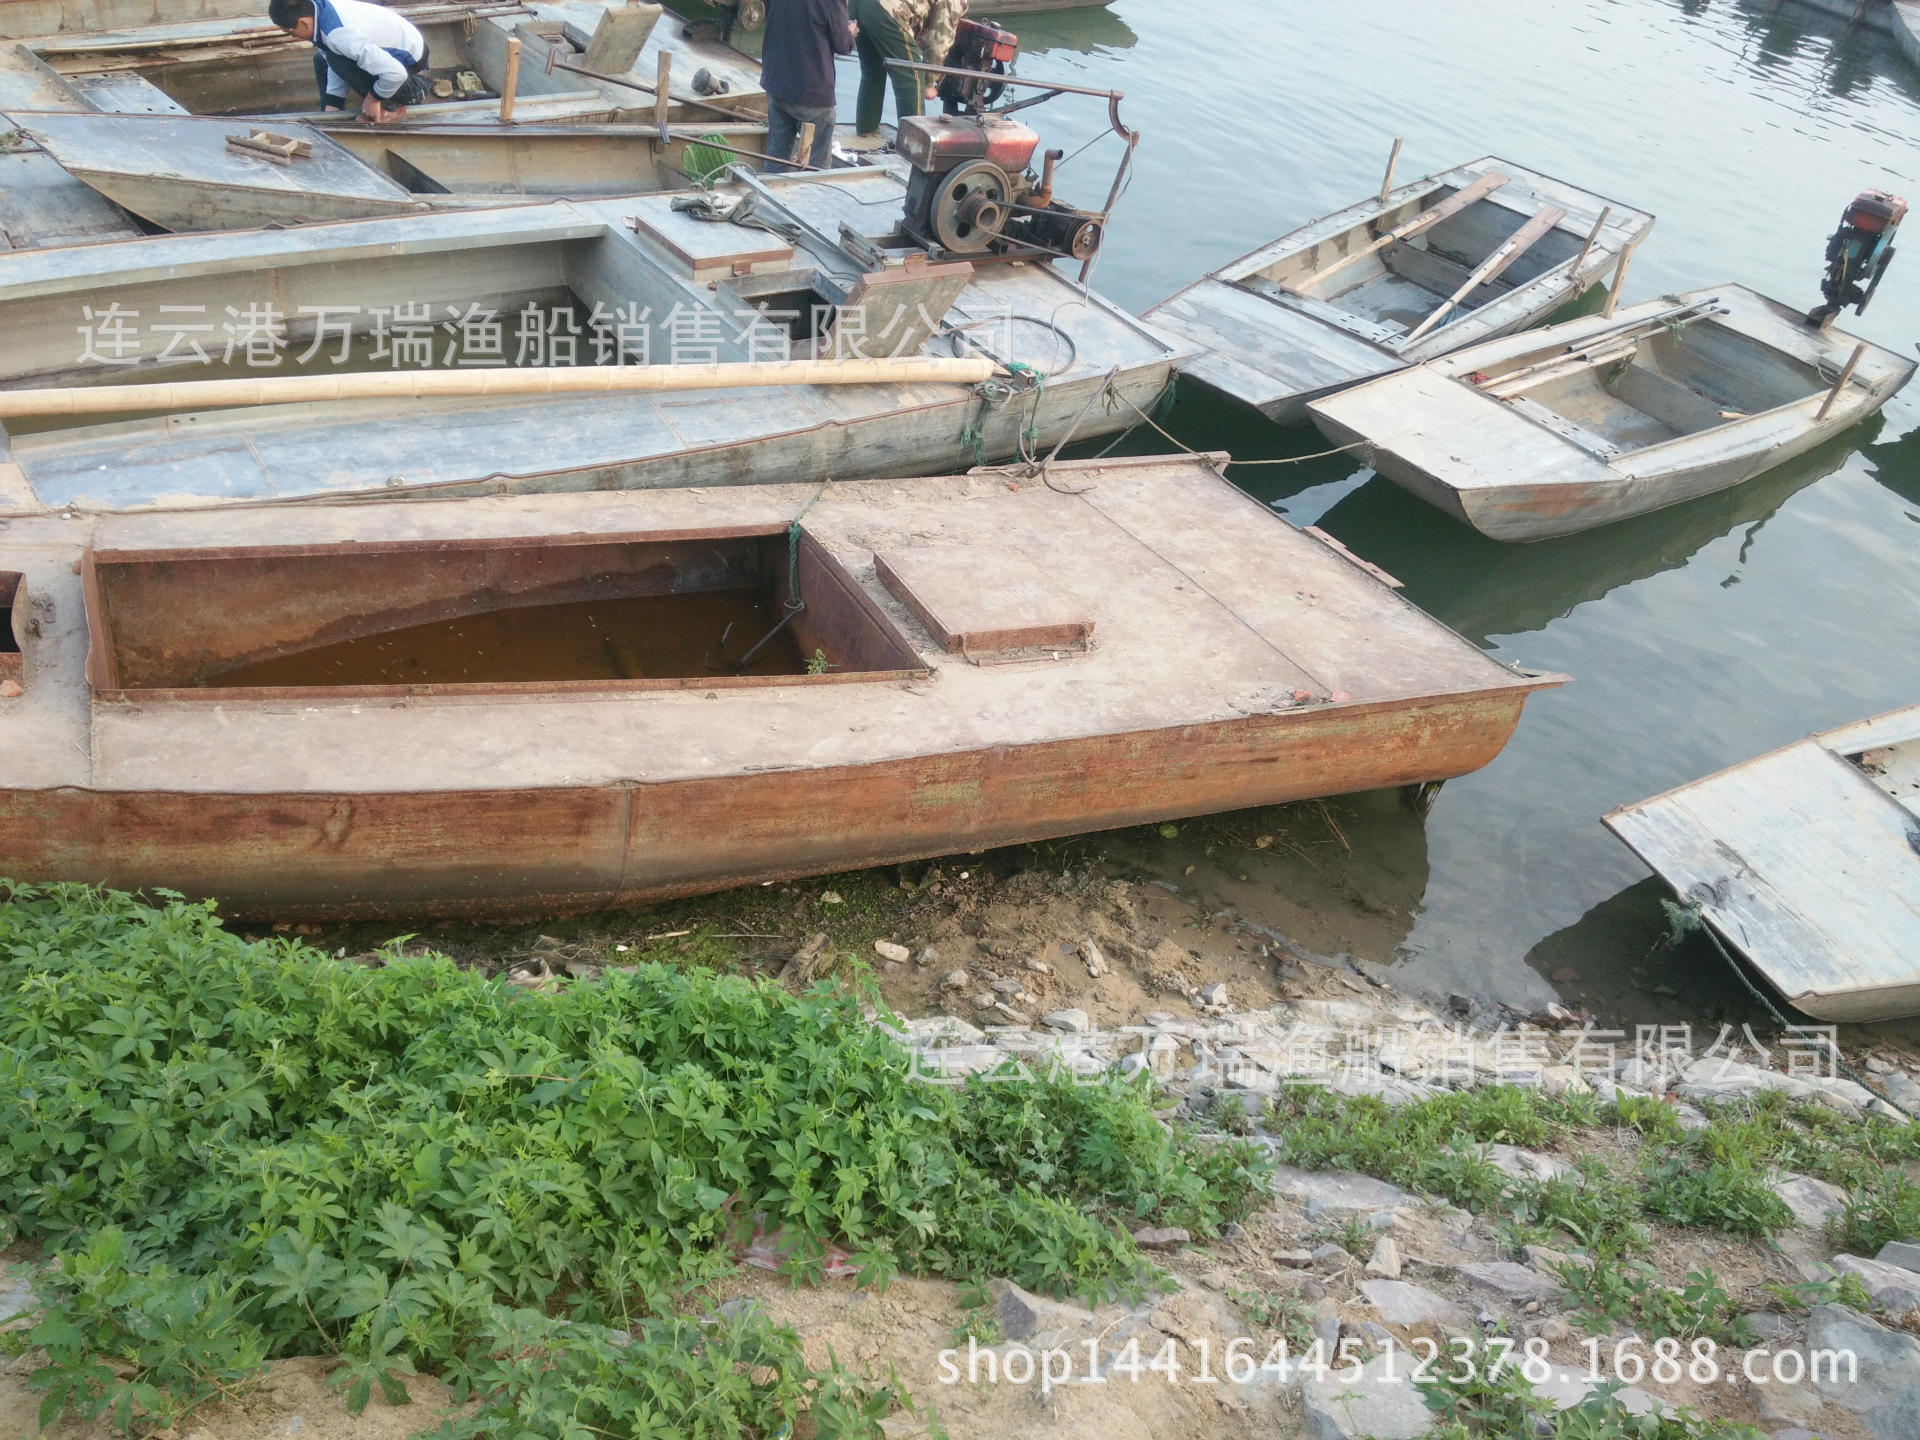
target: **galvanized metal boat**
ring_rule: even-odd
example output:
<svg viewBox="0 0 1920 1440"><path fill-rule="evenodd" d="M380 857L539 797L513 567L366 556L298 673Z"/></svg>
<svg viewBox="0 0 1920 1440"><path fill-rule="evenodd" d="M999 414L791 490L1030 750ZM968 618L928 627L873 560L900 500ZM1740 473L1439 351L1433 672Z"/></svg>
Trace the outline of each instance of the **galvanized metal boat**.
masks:
<svg viewBox="0 0 1920 1440"><path fill-rule="evenodd" d="M10 420L0 464L0 512L298 502L319 497L753 483L792 477L936 473L1128 429L1162 396L1183 348L1042 262L936 263L897 236L907 190L897 173L870 169L725 185L711 196L751 224L696 220L667 193L614 200L553 202L256 232L177 236L0 255L0 386L70 386L237 375L370 369L769 360L792 355L978 355L1029 369L1011 384L894 384L660 395L330 401L34 424Z"/></svg>
<svg viewBox="0 0 1920 1440"><path fill-rule="evenodd" d="M1569 534L1730 488L1806 451L1874 414L1913 376L1915 361L1832 328L1816 330L1800 313L1730 283L1483 344L1314 402L1308 407L1317 426L1338 444L1359 444L1377 471L1496 540L1524 541Z"/></svg>
<svg viewBox="0 0 1920 1440"><path fill-rule="evenodd" d="M432 210L499 204L513 198L594 197L690 188L688 150L714 164L765 152L764 124L728 124L667 132L640 125L380 126L241 122L215 117L14 111L0 118L97 195L158 229L178 233L427 213ZM243 144L251 134L299 147L286 159Z"/></svg>
<svg viewBox="0 0 1920 1440"><path fill-rule="evenodd" d="M652 4L609 4L599 0L403 0L392 7L415 23L428 43L431 70L444 96L408 109L412 122L491 125L500 122L503 100L512 123L602 123L653 117L662 57L669 73L669 117L673 120L750 120L766 112L755 61L727 47L689 35ZM88 107L108 113L260 115L317 111L311 45L267 25L261 5L168 0L160 6L123 4L116 0L0 0L0 42L11 41L63 79ZM66 108L33 103L7 65L0 65L0 108ZM693 85L702 70L710 93L697 93Z"/></svg>
<svg viewBox="0 0 1920 1440"><path fill-rule="evenodd" d="M1185 338L1203 353L1183 371L1282 424L1305 421L1308 401L1349 386L1535 324L1612 271L1617 277L1654 222L1651 215L1504 160L1489 157L1395 188L1388 182L1380 194L1297 229L1144 312L1153 323Z"/></svg>
<svg viewBox="0 0 1920 1440"><path fill-rule="evenodd" d="M245 913L327 916L546 913L612 905L1317 795L1437 780L1482 767L1502 749L1529 694L1562 678L1514 672L1418 612L1359 564L1280 519L1219 476L1225 456L1062 464L1028 481L990 470L947 479L763 486L303 506L296 533L274 508L16 520L0 532L0 617L21 678L0 690L0 875L176 888Z"/></svg>
<svg viewBox="0 0 1920 1440"><path fill-rule="evenodd" d="M1817 1019L1839 1022L1884 1020L1920 1014L1920 705L1819 734L1606 816L1604 822L1689 904L1720 939L1798 1010Z"/></svg>

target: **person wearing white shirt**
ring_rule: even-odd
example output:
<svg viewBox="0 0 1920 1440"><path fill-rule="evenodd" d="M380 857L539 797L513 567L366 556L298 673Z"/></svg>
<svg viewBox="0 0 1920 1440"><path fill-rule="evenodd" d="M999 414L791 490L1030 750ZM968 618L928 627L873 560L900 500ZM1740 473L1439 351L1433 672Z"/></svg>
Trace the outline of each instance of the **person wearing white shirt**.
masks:
<svg viewBox="0 0 1920 1440"><path fill-rule="evenodd" d="M362 95L361 114L371 121L384 122L404 117L407 105L424 100L430 92L427 43L419 30L401 15L366 0L271 0L269 14L273 25L316 46L315 71L323 109L344 109L350 92Z"/></svg>

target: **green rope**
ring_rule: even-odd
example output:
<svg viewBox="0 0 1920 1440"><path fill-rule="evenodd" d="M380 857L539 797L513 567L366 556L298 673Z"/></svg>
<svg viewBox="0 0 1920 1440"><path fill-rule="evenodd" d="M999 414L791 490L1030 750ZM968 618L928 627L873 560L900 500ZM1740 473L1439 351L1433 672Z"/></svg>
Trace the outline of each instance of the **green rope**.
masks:
<svg viewBox="0 0 1920 1440"><path fill-rule="evenodd" d="M1030 378L1034 395L1034 405L1022 438L1023 453L1030 458L1036 453L1038 442L1038 419L1046 378L1043 372L1022 362L1009 361L1006 368L1016 377L1025 376Z"/></svg>
<svg viewBox="0 0 1920 1440"><path fill-rule="evenodd" d="M1176 406L1178 385L1178 371L1170 371L1166 385L1155 405L1152 414L1153 419L1163 424L1169 422Z"/></svg>
<svg viewBox="0 0 1920 1440"><path fill-rule="evenodd" d="M1728 950L1713 926L1707 922L1701 906L1695 902L1673 902L1662 897L1661 902L1669 924L1665 944L1671 952L1689 933L1704 933L1726 965L1783 1030L1796 1028L1763 990L1756 985L1745 969ZM1862 1075L1846 1064L1835 1046L1831 1057L1837 1072L1860 1086L1895 1110L1905 1114L1904 1108L1895 1104Z"/></svg>
<svg viewBox="0 0 1920 1440"><path fill-rule="evenodd" d="M789 605L798 606L801 601L798 567L799 545L802 531L800 523L832 482L829 476L792 520L788 528L789 554Z"/></svg>

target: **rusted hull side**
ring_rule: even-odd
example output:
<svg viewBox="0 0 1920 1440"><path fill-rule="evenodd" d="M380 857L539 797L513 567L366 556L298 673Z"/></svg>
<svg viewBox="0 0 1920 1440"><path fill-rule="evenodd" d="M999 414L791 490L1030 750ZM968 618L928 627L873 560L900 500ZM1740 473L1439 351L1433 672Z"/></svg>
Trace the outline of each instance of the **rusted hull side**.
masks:
<svg viewBox="0 0 1920 1440"><path fill-rule="evenodd" d="M216 897L230 914L330 918L530 915L643 903L771 879L783 879L1212 812L1458 776L1485 766L1510 738L1529 690L1516 687L1483 693L1255 716L1228 722L853 766L594 788L383 794L242 794L114 793L71 788L0 793L0 874L27 881L76 880Z"/></svg>

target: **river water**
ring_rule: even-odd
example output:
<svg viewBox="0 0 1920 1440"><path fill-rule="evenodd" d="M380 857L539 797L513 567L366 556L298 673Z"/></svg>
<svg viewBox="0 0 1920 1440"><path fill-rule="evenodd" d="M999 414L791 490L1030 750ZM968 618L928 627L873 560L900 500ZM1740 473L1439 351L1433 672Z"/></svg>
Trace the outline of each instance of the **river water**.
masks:
<svg viewBox="0 0 1920 1440"><path fill-rule="evenodd" d="M1342 806L1340 829L1361 875L1371 857L1412 896L1406 905L1360 902L1403 917L1351 945L1413 987L1527 1005L1560 992L1623 1020L1720 996L1725 970L1702 943L1663 947L1662 886L1598 822L1603 813L1817 730L1920 699L1920 386L1830 448L1721 496L1567 539L1519 547L1486 541L1345 458L1234 470L1234 479L1297 524L1317 524L1404 581L1408 597L1504 661L1572 674L1574 684L1533 698L1507 751L1483 772L1446 784L1425 820L1401 805ZM1877 186L1920 200L1920 78L1886 38L1786 0L1364 0L1329 6L1287 0L1117 0L1110 8L1020 18L1023 75L1125 90L1124 118L1146 135L1095 280L1102 292L1137 310L1276 235L1376 188L1394 136L1405 137L1401 181L1491 152L1654 212L1659 220L1629 272L1624 302L1734 279L1800 308L1815 303L1825 238L1856 191ZM1308 454L1327 442L1187 393L1169 425L1185 444L1253 459ZM1840 325L1901 351L1920 337L1920 232L1864 315ZM1105 124L1099 102L1065 98L1028 114L1050 144L1077 148ZM1063 197L1097 207L1112 173L1116 142L1102 142L1061 172ZM1313 869L1273 882L1313 888ZM1158 860L1184 873L1177 848Z"/></svg>

